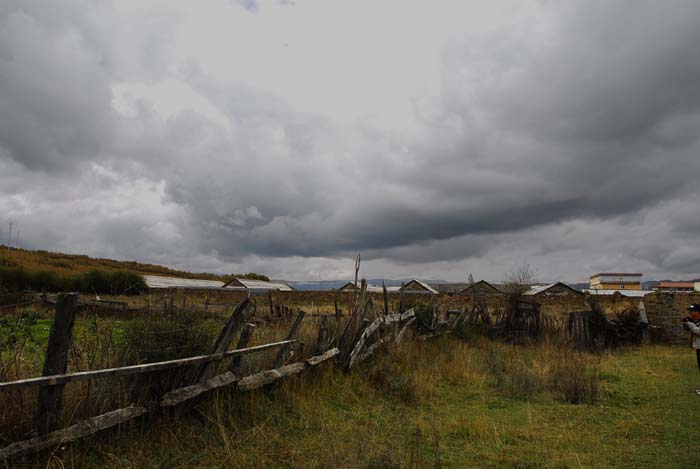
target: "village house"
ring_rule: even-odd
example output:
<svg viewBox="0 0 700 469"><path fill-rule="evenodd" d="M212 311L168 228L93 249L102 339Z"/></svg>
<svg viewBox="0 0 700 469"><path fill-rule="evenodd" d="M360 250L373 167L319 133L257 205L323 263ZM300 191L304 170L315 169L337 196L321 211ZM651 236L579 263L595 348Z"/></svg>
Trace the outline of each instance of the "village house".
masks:
<svg viewBox="0 0 700 469"><path fill-rule="evenodd" d="M432 294L437 295L438 291L431 286L424 282L416 279L413 279L403 284L403 285L399 290L405 294Z"/></svg>
<svg viewBox="0 0 700 469"><path fill-rule="evenodd" d="M643 274L639 273L598 273L590 277L589 288L591 290L642 290L641 280Z"/></svg>
<svg viewBox="0 0 700 469"><path fill-rule="evenodd" d="M534 285L523 295L535 297L582 297L583 293L561 282L551 283L553 284L541 285Z"/></svg>
<svg viewBox="0 0 700 469"><path fill-rule="evenodd" d="M294 289L285 283L260 280L256 280L243 278L233 278L224 284L222 288L236 288L243 289L252 293L262 293L272 291L294 291Z"/></svg>
<svg viewBox="0 0 700 469"><path fill-rule="evenodd" d="M462 283L457 282L453 283L430 283L429 285L440 294L444 294L451 295L459 294L469 284L461 282Z"/></svg>
<svg viewBox="0 0 700 469"><path fill-rule="evenodd" d="M492 284L484 280L479 281L467 286L459 292L460 295L464 295L485 296L499 296L503 294L501 290Z"/></svg>
<svg viewBox="0 0 700 469"><path fill-rule="evenodd" d="M337 291L342 292L355 292L361 290L361 285L359 281L357 285L352 281L349 281L337 289ZM383 287L381 286L367 284L367 292L374 293L379 293L383 292ZM398 292L401 287L394 286L386 286L387 293Z"/></svg>
<svg viewBox="0 0 700 469"><path fill-rule="evenodd" d="M691 292L695 291L695 287L696 283L700 284L700 282L686 281L660 281L653 289L654 291L667 292Z"/></svg>

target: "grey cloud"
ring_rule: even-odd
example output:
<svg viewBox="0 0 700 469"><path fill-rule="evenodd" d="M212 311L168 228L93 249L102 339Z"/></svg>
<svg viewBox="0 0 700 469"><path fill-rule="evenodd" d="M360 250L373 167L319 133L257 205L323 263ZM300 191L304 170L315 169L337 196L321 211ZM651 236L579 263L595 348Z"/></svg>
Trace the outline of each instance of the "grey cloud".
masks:
<svg viewBox="0 0 700 469"><path fill-rule="evenodd" d="M7 150L12 158L31 169L58 170L77 160L94 158L110 140L110 106L109 73L104 63L104 44L97 40L95 28L81 22L83 15L76 14L77 22L71 17L84 5L72 4L60 6L54 4L24 3L13 8L14 1L5 4L0 13L0 145Z"/></svg>
<svg viewBox="0 0 700 469"><path fill-rule="evenodd" d="M309 260L334 273L343 257L362 250L377 269L446 268L462 273L464 261L488 266L487 255L498 259L494 272L523 253L567 266L540 270L569 276L575 265L556 256L563 252L587 268L607 267L598 261L585 265L584 258L606 259L595 243L637 229L633 245L615 244L609 251L629 255L631 266L658 271L691 273L699 257L696 250L653 246L666 238L683 244L700 229L692 220L662 208L688 197L700 168L700 56L700 4L681 0L663 3L602 1L540 4L539 11L511 28L484 35L465 34L446 47L441 66L441 94L424 100L433 111L421 115L417 134L375 128L368 122L340 123L292 105L249 84L215 79L201 66L176 57L172 37L178 15L152 13L149 18L133 18L133 30L108 7L72 2L53 8L17 2L0 7L0 166L3 170L0 206L33 228L35 245L145 259L172 259L180 265L240 267L244 259L271 270L279 259ZM170 78L186 82L224 121L190 109L164 119L147 99L134 98L130 114L119 113L113 108L114 83L156 83ZM72 211L80 228L66 227L63 235L45 232L45 221ZM35 191L23 187L29 180L55 189ZM110 214L120 197L126 199L120 217ZM625 223L625 217L649 212L654 216ZM666 231L649 230L650 224L669 224ZM99 176L104 167L117 175L112 179ZM162 192L143 189L148 182L163 188ZM582 225L596 226L600 233L585 230ZM64 168L74 169L72 177L59 172ZM139 209L139 197L150 199Z"/></svg>

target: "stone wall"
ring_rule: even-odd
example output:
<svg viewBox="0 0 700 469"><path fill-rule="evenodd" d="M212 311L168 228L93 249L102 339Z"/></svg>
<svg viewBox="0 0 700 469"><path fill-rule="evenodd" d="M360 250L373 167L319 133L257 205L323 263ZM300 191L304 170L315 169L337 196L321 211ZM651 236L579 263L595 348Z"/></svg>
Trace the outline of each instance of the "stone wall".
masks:
<svg viewBox="0 0 700 469"><path fill-rule="evenodd" d="M650 324L659 327L660 340L689 344L690 333L683 328L681 321L683 317L687 316L687 307L695 303L700 303L700 293L668 292L657 292L645 296L643 300L645 305Z"/></svg>

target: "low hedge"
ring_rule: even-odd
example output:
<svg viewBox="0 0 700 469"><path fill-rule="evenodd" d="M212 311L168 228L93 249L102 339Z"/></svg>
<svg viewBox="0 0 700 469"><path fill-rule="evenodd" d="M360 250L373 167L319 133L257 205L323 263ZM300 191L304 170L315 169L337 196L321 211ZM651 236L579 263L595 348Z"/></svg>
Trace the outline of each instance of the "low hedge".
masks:
<svg viewBox="0 0 700 469"><path fill-rule="evenodd" d="M147 287L142 277L132 272L124 271L107 271L93 270L86 273L66 276L62 276L52 271L43 270L35 271L29 271L19 267L0 267L0 291L7 291L12 292L30 290L46 292L77 291L86 293L109 294L138 294L146 291Z"/></svg>

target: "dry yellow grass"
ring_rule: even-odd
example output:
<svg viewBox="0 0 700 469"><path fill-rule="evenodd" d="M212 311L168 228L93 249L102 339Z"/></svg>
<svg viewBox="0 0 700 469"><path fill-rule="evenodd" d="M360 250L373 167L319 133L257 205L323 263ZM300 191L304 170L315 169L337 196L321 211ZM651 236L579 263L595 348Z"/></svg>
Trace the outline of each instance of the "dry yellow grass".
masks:
<svg viewBox="0 0 700 469"><path fill-rule="evenodd" d="M468 342L447 336L433 342L407 341L398 351L377 357L349 373L328 367L286 381L268 390L244 394L221 390L199 404L194 413L179 421L159 418L135 422L120 429L60 449L55 453L67 467L300 467L308 468L370 467L694 467L696 455L678 443L690 440L700 413L692 388L699 380L689 352L683 348L659 346L625 349L600 356L575 355L576 364L598 372L597 399L581 404L567 403L549 383L551 377L561 376L560 364L572 356L570 351L553 344L514 346L478 339ZM504 373L509 376L526 368L545 383L524 394L498 382L497 367L489 363L495 353L507 362ZM49 456L44 453L27 462L44 467Z"/></svg>

